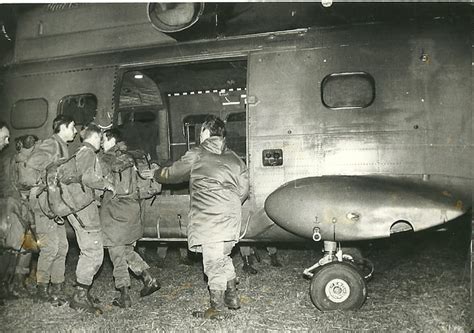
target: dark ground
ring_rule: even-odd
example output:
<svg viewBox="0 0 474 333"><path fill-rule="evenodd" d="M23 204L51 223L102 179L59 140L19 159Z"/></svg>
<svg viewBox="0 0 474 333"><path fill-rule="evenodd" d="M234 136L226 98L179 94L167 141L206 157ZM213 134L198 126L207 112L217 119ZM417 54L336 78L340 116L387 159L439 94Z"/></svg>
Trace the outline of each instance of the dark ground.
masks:
<svg viewBox="0 0 474 333"><path fill-rule="evenodd" d="M313 264L320 255L320 247L312 249L313 244L295 245L278 251L283 268L272 267L262 247L259 251L262 261L256 264L259 274L248 276L242 270L242 261L238 254L234 259L240 281L239 288L243 307L234 313L233 319L218 321L195 319L190 314L193 310L205 308L208 304L208 295L200 263L189 266L179 264L179 256L176 250L169 251L164 268L157 268L154 262L156 257L149 244L147 254L153 273L158 276L163 288L147 298L140 299L139 294L142 285L140 280L133 278L131 291L133 304L132 309L121 309L111 305L113 297L119 293L114 291L111 265L108 257L93 286L92 293L101 299L104 312L102 316L78 313L67 306L55 307L46 304L35 304L29 299L7 301L7 305L0 308L1 332L23 331L201 331L209 332L236 331L310 331L433 332L468 332L471 324L469 248L470 234L470 221L450 225L450 230L443 232L423 232L362 244L368 257L375 265L376 270L373 279L368 283L369 297L361 310L348 312L320 312L312 304L309 295L310 281L303 278L302 271ZM72 245L67 264L67 292L72 294L77 251Z"/></svg>

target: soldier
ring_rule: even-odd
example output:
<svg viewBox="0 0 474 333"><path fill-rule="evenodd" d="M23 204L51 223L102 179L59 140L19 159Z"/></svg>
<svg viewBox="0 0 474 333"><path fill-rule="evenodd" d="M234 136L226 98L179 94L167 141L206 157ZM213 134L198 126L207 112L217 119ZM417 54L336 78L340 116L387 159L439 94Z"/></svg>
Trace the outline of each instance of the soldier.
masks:
<svg viewBox="0 0 474 333"><path fill-rule="evenodd" d="M9 128L5 122L0 120L0 151L1 151L9 144L10 134Z"/></svg>
<svg viewBox="0 0 474 333"><path fill-rule="evenodd" d="M9 276L8 271L10 267L11 263L14 259L13 255L9 253L0 253L0 305L4 305L3 297L4 298L8 297L8 292L6 283ZM10 182L8 173L9 167L9 159L5 155L5 151L0 157L0 199L4 200L6 201L9 194L7 190L9 182ZM7 124L3 121L0 120L0 152L6 148L9 143L10 133Z"/></svg>
<svg viewBox="0 0 474 333"><path fill-rule="evenodd" d="M94 299L88 294L95 275L101 266L103 261L103 245L100 220L95 190L108 190L115 193L113 185L103 177L103 173L98 158L97 153L100 148L101 140L101 129L96 125L91 123L81 131L81 135L83 142L76 154L76 161L78 176L84 187L84 192L77 194L86 196L90 204L76 213L68 215L68 219L76 234L76 238L80 249L80 254L76 269L76 279L77 283L75 292L70 303L70 307L77 310L83 310L93 313L101 314L102 310L94 304Z"/></svg>
<svg viewBox="0 0 474 333"><path fill-rule="evenodd" d="M65 261L68 250L68 243L64 224L59 224L53 219L46 216L40 208L40 202L47 202L47 195L46 191L41 191L41 187L40 178L44 179L46 172L46 167L51 163L57 162L61 158L66 158L69 156L67 143L72 141L77 133L74 121L71 117L64 115L59 115L53 121L53 135L36 146L33 152L26 162L26 166L33 172L39 175L37 184L31 189L30 196L30 202L33 208L36 229L40 251L38 259L37 272L36 276L37 284L36 301L44 301L59 305L64 303L66 299L63 292L63 286L65 279ZM48 286L51 281L51 286L48 292Z"/></svg>
<svg viewBox="0 0 474 333"><path fill-rule="evenodd" d="M14 188L14 196L19 199L21 203L22 218L24 219L24 225L32 229L31 233L25 235L22 248L17 255L17 260L15 270L15 275L13 281L13 287L12 291L15 296L28 296L29 292L25 284L27 275L30 274L30 267L32 260L32 251L37 251L37 246L35 237L36 233L35 230L34 217L32 213L32 208L29 202L29 191L22 186L22 179L19 178L24 174L24 164L32 153L36 142L38 141L38 137L34 135L25 135L14 139L17 153L11 161L10 174L10 178L11 184ZM28 235L34 237L26 237Z"/></svg>
<svg viewBox="0 0 474 333"><path fill-rule="evenodd" d="M114 267L113 273L116 288L120 290L121 294L119 298L114 299L113 304L123 308L131 307L131 300L128 290L131 284L128 268L132 270L136 275L143 278L144 286L139 293L141 297L149 295L160 289L160 284L149 272L149 266L134 249L137 240L143 236L143 227L141 219L141 209L138 194L138 179L133 158L127 151L127 147L121 138L120 132L116 129L104 131L102 145L104 151L100 155L100 160L105 177L114 185L116 192L114 196L110 193L106 193L101 204L100 213L104 246L108 248L109 254Z"/></svg>
<svg viewBox="0 0 474 333"><path fill-rule="evenodd" d="M241 205L247 197L249 189L248 172L246 165L235 153L226 147L225 140L225 126L223 121L217 117L211 115L207 117L202 126L200 137L200 146L190 150L170 167L165 167L145 173L146 176L154 175L155 180L161 183L178 183L190 180L190 208L188 230L188 245L190 250L196 252L202 252L204 271L207 276L210 295L210 307L205 311L192 312L195 317L218 319L228 316L224 312L226 308L235 309L240 309L240 302L236 288L236 276L230 253L239 238L241 223Z"/></svg>

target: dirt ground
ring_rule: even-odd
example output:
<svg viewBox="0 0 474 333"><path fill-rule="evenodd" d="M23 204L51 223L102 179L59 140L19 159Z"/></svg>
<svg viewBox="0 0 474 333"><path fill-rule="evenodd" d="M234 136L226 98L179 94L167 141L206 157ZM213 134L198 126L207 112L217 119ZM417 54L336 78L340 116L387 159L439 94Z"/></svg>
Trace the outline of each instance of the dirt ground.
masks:
<svg viewBox="0 0 474 333"><path fill-rule="evenodd" d="M234 311L231 319L219 321L196 319L191 316L192 310L203 309L208 305L208 294L199 259L191 266L180 264L178 250L170 249L163 268L156 267L156 254L152 244L147 244L147 254L152 273L159 277L162 287L158 292L145 298L140 298L141 281L132 277L131 291L133 306L129 309L121 309L111 305L113 297L119 294L114 289L111 264L107 257L93 286L92 294L100 298L104 315L95 315L76 312L67 306L55 307L48 304L35 304L29 299L8 300L6 306L0 307L0 332L35 331L71 331L75 332L98 331L186 331L213 332L258 331L278 332L287 331L312 331L431 332L465 332L470 330L471 311L469 295L470 281L470 262L469 258L470 224L465 223L456 225L445 232L424 232L398 236L392 239L361 243L364 252L375 265L375 273L368 285L368 299L360 310L345 312L319 312L310 301L309 290L310 280L303 278L302 272L320 257L320 245L308 244L290 244L279 250L279 257L284 267L273 267L263 247L257 249L262 261L255 264L259 274L248 275L242 271L242 261L238 253L234 257L234 263L237 269L242 306L240 310ZM72 244L67 263L66 289L69 294L73 294L74 272L78 251Z"/></svg>

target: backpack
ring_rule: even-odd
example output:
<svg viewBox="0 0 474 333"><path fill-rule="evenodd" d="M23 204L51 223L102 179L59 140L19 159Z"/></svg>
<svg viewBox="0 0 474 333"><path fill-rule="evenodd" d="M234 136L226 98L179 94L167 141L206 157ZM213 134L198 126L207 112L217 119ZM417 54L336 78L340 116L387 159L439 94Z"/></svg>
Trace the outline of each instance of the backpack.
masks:
<svg viewBox="0 0 474 333"><path fill-rule="evenodd" d="M10 197L5 198L0 198L0 248L7 249L11 249L16 251L25 250L36 252L39 251L37 244L35 235L30 227L34 220L33 214L28 204L21 199Z"/></svg>
<svg viewBox="0 0 474 333"><path fill-rule="evenodd" d="M134 164L133 167L135 171L136 177L136 189L137 199L147 199L151 198L160 193L161 193L162 185L154 180L147 179L141 176L140 171L151 168L150 162L150 158L141 151L131 151L130 153L133 159Z"/></svg>
<svg viewBox="0 0 474 333"><path fill-rule="evenodd" d="M50 218L63 217L77 212L89 205L92 201L89 197L85 195L85 188L81 181L81 175L77 172L76 157L76 153L68 158L61 158L56 162L49 164L46 168L46 174L45 178L46 184L43 189L48 195L42 196L39 201L40 207L44 214Z"/></svg>
<svg viewBox="0 0 474 333"><path fill-rule="evenodd" d="M149 166L145 155L140 151L128 151L123 156L121 160L117 164L121 164L121 168L112 167L112 173L114 180L114 185L120 182L121 186L116 186L116 196L133 196L133 198L138 200L150 198L161 192L161 185L153 180L146 179L140 175L140 170L149 168ZM128 159L130 163L126 162Z"/></svg>
<svg viewBox="0 0 474 333"><path fill-rule="evenodd" d="M27 162L28 158L32 155L35 149L41 142L37 141L33 147L29 150L23 150L21 156L18 152L13 160L14 165L13 170L13 180L15 184L20 191L28 190L37 185L41 182L41 172L31 167L27 166Z"/></svg>

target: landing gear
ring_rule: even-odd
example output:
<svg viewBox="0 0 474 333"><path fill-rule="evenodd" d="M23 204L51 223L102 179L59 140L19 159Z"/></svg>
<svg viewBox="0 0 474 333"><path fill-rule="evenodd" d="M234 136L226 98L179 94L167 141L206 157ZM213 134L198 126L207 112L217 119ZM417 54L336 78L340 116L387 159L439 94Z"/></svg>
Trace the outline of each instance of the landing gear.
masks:
<svg viewBox="0 0 474 333"><path fill-rule="evenodd" d="M310 295L313 303L320 311L341 310L355 310L360 308L366 300L367 294L366 282L357 269L351 264L344 262L333 262L320 267L314 275L311 282L310 289Z"/></svg>
<svg viewBox="0 0 474 333"><path fill-rule="evenodd" d="M361 308L367 297L367 290L366 281L371 278L373 271L373 266L368 260L363 258L359 250L351 248L344 251L336 242L330 241L324 241L324 256L314 265L304 271L305 275L312 278L310 289L310 295L313 303L320 311L343 310L355 310Z"/></svg>

